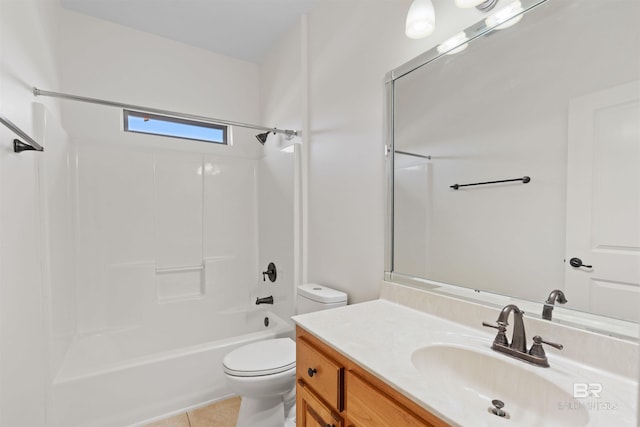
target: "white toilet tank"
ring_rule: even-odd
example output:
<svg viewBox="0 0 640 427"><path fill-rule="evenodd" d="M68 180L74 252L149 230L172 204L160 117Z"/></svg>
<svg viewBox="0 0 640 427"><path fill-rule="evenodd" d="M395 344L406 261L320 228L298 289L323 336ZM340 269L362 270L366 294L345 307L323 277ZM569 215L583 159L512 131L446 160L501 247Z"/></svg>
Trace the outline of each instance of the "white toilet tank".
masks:
<svg viewBox="0 0 640 427"><path fill-rule="evenodd" d="M303 314L347 305L347 294L343 292L321 285L311 283L298 286L297 295L297 314Z"/></svg>

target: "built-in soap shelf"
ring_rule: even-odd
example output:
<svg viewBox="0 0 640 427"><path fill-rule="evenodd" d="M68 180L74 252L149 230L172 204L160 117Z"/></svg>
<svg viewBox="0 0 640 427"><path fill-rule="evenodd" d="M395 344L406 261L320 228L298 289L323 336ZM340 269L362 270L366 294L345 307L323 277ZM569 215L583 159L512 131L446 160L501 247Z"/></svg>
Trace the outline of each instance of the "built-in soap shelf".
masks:
<svg viewBox="0 0 640 427"><path fill-rule="evenodd" d="M156 267L156 293L158 302L163 303L203 297L205 293L204 268L204 263L199 265L178 266L170 267Z"/></svg>

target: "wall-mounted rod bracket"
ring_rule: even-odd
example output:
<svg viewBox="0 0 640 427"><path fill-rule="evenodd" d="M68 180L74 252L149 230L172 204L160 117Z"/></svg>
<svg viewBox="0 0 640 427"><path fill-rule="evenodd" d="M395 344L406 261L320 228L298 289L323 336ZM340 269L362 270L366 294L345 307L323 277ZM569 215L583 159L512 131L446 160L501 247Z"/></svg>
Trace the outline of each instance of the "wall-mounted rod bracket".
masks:
<svg viewBox="0 0 640 427"><path fill-rule="evenodd" d="M531 181L531 177L525 176L521 178L511 179L492 181L475 183L465 184L455 184L450 186L451 189L457 190L462 187L473 186L492 184L503 183L509 182L522 181L523 184L529 183Z"/></svg>
<svg viewBox="0 0 640 427"><path fill-rule="evenodd" d="M26 142L16 139L13 140L14 146L14 152L19 153L23 151L44 151L44 148L33 139L16 125L4 116L0 115L0 122Z"/></svg>
<svg viewBox="0 0 640 427"><path fill-rule="evenodd" d="M15 153L19 153L25 151L41 151L43 150L39 150L33 146L28 144L26 144L19 140L14 138L13 143L14 147L14 151Z"/></svg>

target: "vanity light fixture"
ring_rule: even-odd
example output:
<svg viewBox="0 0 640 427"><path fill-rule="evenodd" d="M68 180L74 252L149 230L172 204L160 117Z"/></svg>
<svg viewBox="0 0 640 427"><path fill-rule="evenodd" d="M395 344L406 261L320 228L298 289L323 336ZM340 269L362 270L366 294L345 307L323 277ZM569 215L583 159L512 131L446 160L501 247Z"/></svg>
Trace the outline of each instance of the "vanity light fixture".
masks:
<svg viewBox="0 0 640 427"><path fill-rule="evenodd" d="M444 53L450 55L458 53L462 51L468 47L468 43L465 43L469 40L464 31L459 33L458 33L437 46L438 53Z"/></svg>
<svg viewBox="0 0 640 427"><path fill-rule="evenodd" d="M485 21L486 27L494 27L499 30L508 28L519 22L522 18L523 7L520 1L516 0L500 10L488 17Z"/></svg>
<svg viewBox="0 0 640 427"><path fill-rule="evenodd" d="M479 10L483 12L487 12L493 8L499 0L455 0L455 3L458 8L471 8L475 7Z"/></svg>
<svg viewBox="0 0 640 427"><path fill-rule="evenodd" d="M408 38L415 39L420 39L426 37L434 32L435 28L435 12L432 0L413 0L407 14L405 29L405 33ZM470 8L474 7L483 12L487 12L493 9L499 0L455 0L456 6L460 8ZM458 50L449 51L450 54L456 53L466 48L466 45ZM447 44L448 40L440 46Z"/></svg>
<svg viewBox="0 0 640 427"><path fill-rule="evenodd" d="M405 32L406 36L412 39L418 39L423 38L431 34L435 29L435 12L431 0L413 0L408 12L406 20Z"/></svg>

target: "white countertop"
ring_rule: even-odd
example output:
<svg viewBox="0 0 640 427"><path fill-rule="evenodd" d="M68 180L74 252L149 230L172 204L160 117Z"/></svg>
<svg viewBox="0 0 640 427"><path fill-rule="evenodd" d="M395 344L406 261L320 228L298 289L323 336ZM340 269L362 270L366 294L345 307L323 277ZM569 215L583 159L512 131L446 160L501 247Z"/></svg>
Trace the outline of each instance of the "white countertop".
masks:
<svg viewBox="0 0 640 427"><path fill-rule="evenodd" d="M547 351L551 368L536 367L489 350L495 335L494 329L478 330L383 299L292 317L297 324L390 385L415 402L452 425L471 426L515 426L515 422L471 409L457 396L446 395L436 384L430 384L429 379L413 365L411 358L414 351L426 346L441 343L462 344L505 359L505 363L521 364L524 369L548 379L571 395L574 383L598 383L603 385L603 391L598 403L607 403L606 409L587 407L589 418L588 426L636 426L637 381L578 363L562 357L553 348ZM558 410L566 410L570 402L558 402ZM526 387L528 384L513 384L513 387ZM535 335L535 331L526 331L529 337Z"/></svg>

